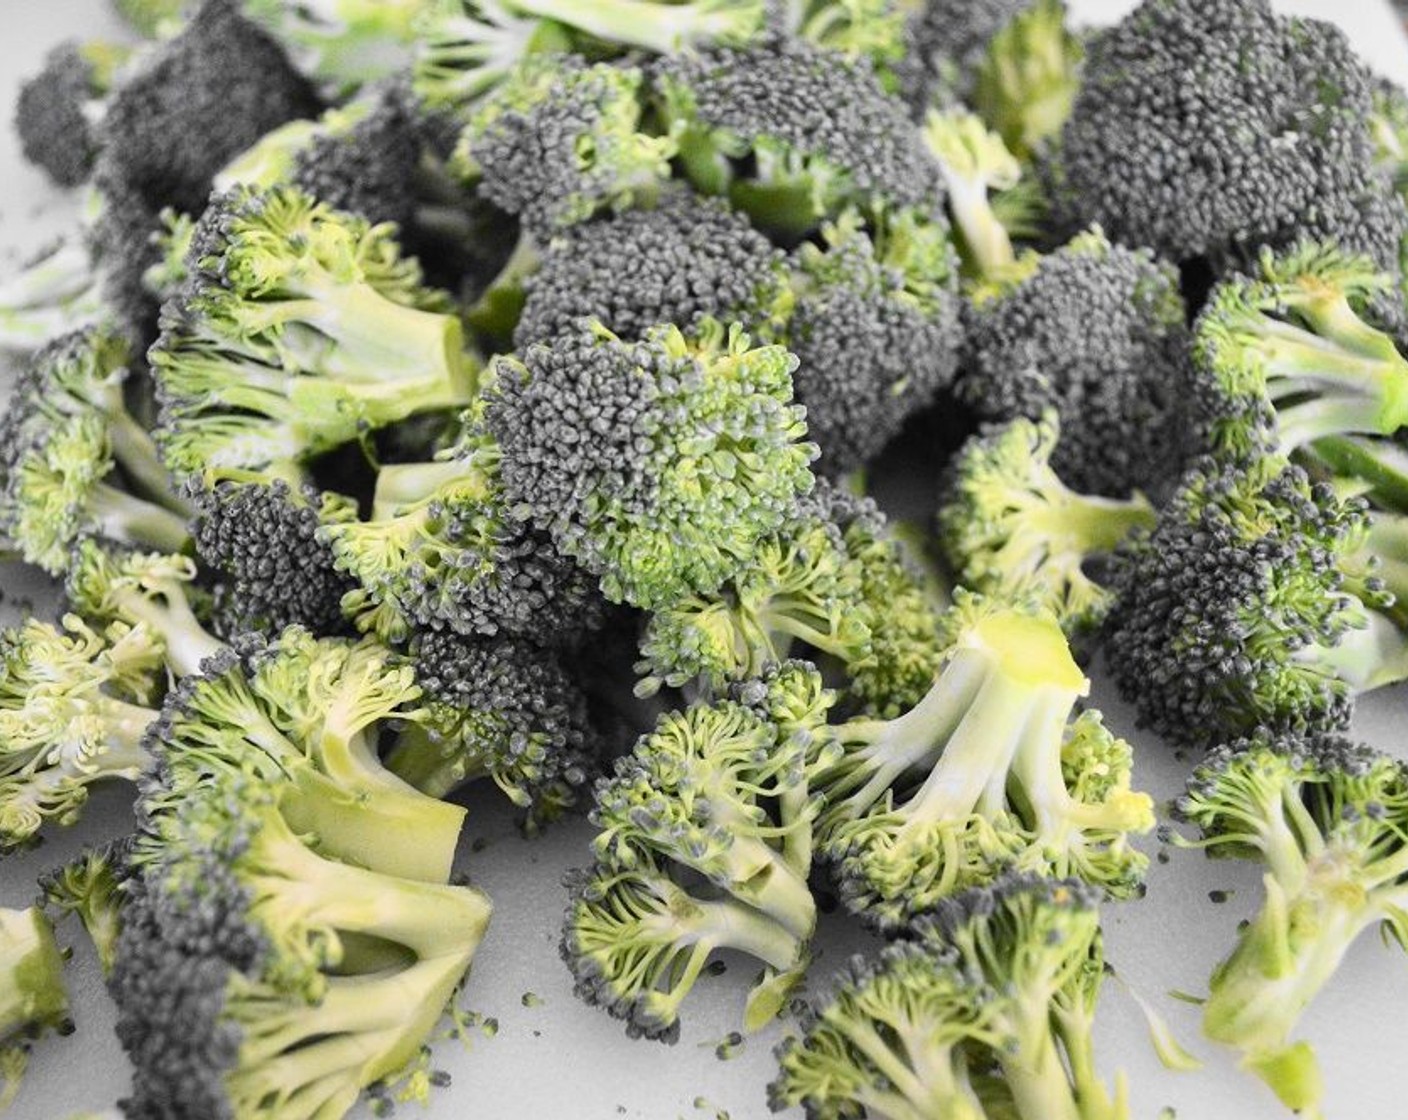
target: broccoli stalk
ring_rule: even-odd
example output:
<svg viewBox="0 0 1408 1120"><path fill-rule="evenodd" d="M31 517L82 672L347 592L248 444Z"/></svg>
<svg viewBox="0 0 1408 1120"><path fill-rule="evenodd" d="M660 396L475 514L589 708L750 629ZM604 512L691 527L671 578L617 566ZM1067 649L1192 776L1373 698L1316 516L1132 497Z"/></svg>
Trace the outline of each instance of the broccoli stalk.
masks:
<svg viewBox="0 0 1408 1120"><path fill-rule="evenodd" d="M415 42L417 21L434 7L426 0L243 0L242 14L261 26L287 50L297 68L314 80L331 100L342 100L364 86L402 71L409 60Z"/></svg>
<svg viewBox="0 0 1408 1120"><path fill-rule="evenodd" d="M522 13L577 29L605 42L641 49L662 55L713 44L745 43L761 30L765 5L756 0L583 0L509 0L513 7Z"/></svg>
<svg viewBox="0 0 1408 1120"><path fill-rule="evenodd" d="M1264 862L1265 899L1259 913L1239 931L1237 946L1213 973L1203 1015L1205 1034L1240 1051L1243 1065L1263 1078L1285 1105L1302 1115L1318 1116L1322 1084L1314 1052L1307 1042L1290 1040L1302 1012L1333 975L1353 942L1366 930L1381 925L1386 939L1408 945L1408 846L1404 841L1408 812L1408 775L1399 761L1332 735L1275 737L1265 734L1219 748L1198 767L1177 807L1180 818L1199 827L1201 838L1179 842L1216 855Z"/></svg>
<svg viewBox="0 0 1408 1120"><path fill-rule="evenodd" d="M78 237L70 236L61 240L0 283L0 351L28 352L65 333L97 322L105 313L92 252Z"/></svg>
<svg viewBox="0 0 1408 1120"><path fill-rule="evenodd" d="M0 1109L9 1106L18 1091L28 1057L30 1039L51 1029L66 1033L70 1026L68 997L63 980L63 956L55 940L50 923L38 907L22 910L0 909Z"/></svg>
<svg viewBox="0 0 1408 1120"><path fill-rule="evenodd" d="M1010 234L993 208L989 194L1014 188L1022 176L1021 166L997 134L989 131L980 118L969 112L930 110L923 131L923 141L941 169L965 274L974 280L995 281L1010 273L1018 263Z"/></svg>

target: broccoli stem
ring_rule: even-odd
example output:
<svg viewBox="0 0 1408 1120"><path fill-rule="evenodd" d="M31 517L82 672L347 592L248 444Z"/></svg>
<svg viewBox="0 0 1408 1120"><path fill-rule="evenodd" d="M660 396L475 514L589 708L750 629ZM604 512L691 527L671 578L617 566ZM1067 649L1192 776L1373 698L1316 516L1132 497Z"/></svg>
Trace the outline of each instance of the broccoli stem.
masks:
<svg viewBox="0 0 1408 1120"><path fill-rule="evenodd" d="M402 515L406 507L425 502L446 486L479 480L482 492L473 496L486 500L489 496L488 479L471 464L458 458L431 462L384 465L378 472L373 499L371 521L392 520Z"/></svg>
<svg viewBox="0 0 1408 1120"><path fill-rule="evenodd" d="M688 928L679 929L677 939L732 949L754 957L782 973L791 972L803 958L805 941L783 923L768 914L739 901L691 899L693 912Z"/></svg>
<svg viewBox="0 0 1408 1120"><path fill-rule="evenodd" d="M430 797L444 798L466 784L491 775L484 760L461 748L456 739L436 739L422 723L412 723L400 734L386 760L386 766L394 774L413 788Z"/></svg>
<svg viewBox="0 0 1408 1120"><path fill-rule="evenodd" d="M198 673L203 662L221 651L225 645L205 629L192 608L183 583L174 580L145 587L125 585L114 588L111 593L117 615L127 621L145 624L151 631L160 637L165 647L164 660L174 675L180 677Z"/></svg>
<svg viewBox="0 0 1408 1120"><path fill-rule="evenodd" d="M110 442L114 459L145 498L159 503L187 522L193 513L188 504L178 497L172 487L172 477L162 462L150 433L123 408L108 414Z"/></svg>
<svg viewBox="0 0 1408 1120"><path fill-rule="evenodd" d="M937 1046L907 1022L891 1022L895 1039L883 1038L868 1019L850 1017L831 1021L834 1027L844 1032L846 1039L876 1067L891 1091L881 1090L867 1077L859 1095L867 1107L867 1116L872 1112L889 1120L929 1120L934 1117L953 1117L957 1120L979 1120L984 1114L954 1075L951 1050ZM894 1041L900 1041L907 1061L902 1059Z"/></svg>
<svg viewBox="0 0 1408 1120"><path fill-rule="evenodd" d="M1038 1028L1040 1041L1035 1055L1023 1055L1023 1061L1013 1057L1004 1057L1001 1062L1004 1077L1016 1106L1017 1116L1034 1120L1097 1120L1094 1116L1085 1112L1076 1101L1072 1087L1049 1030Z"/></svg>
<svg viewBox="0 0 1408 1120"><path fill-rule="evenodd" d="M740 42L748 38L762 26L763 14L762 5L750 2L741 4L734 0L695 0L687 4L672 0L513 0L513 6L519 11L580 29L599 39L666 55L689 47L721 42Z"/></svg>
<svg viewBox="0 0 1408 1120"><path fill-rule="evenodd" d="M1408 634L1388 617L1376 610L1370 610L1363 627L1347 631L1334 646L1311 645L1293 654L1294 659L1309 664L1344 682L1356 693L1369 691L1408 679Z"/></svg>
<svg viewBox="0 0 1408 1120"><path fill-rule="evenodd" d="M1345 478L1357 478L1370 485L1373 501L1399 512L1408 512L1408 455L1396 442L1361 436L1338 435L1317 440L1309 448L1302 444L1301 457L1308 460L1308 469L1319 468L1315 473L1327 473Z"/></svg>
<svg viewBox="0 0 1408 1120"><path fill-rule="evenodd" d="M81 244L65 242L48 255L13 276L0 286L0 350L25 351L33 349L62 334L97 321L105 313L90 256Z"/></svg>
<svg viewBox="0 0 1408 1120"><path fill-rule="evenodd" d="M132 495L105 483L99 483L93 489L89 503L90 512L98 535L118 541L152 548L166 553L181 553L188 547L190 540L185 518L173 511Z"/></svg>
<svg viewBox="0 0 1408 1120"><path fill-rule="evenodd" d="M37 906L22 910L0 909L0 1045L7 1044L19 1036L44 1027L59 1027L68 1017L68 999L63 982L63 958L55 940L50 924Z"/></svg>

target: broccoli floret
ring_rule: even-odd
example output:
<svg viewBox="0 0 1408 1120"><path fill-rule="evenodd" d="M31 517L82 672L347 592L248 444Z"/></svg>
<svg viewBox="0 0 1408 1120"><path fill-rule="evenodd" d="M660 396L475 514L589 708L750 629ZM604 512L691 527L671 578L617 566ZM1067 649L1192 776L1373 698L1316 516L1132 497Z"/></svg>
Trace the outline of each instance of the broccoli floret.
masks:
<svg viewBox="0 0 1408 1120"><path fill-rule="evenodd" d="M1374 168L1371 133L1372 79L1341 31L1328 23L1274 14L1269 0L1145 0L1120 23L1094 37L1071 116L1062 132L1060 161L1067 207L1079 225L1098 221L1117 242L1149 246L1176 262L1206 255L1219 267L1267 244L1282 245L1298 236L1333 235L1342 222L1355 222L1362 197L1381 192ZM1345 248L1367 252L1368 245L1345 243Z"/></svg>
<svg viewBox="0 0 1408 1120"><path fill-rule="evenodd" d="M808 432L822 450L816 470L835 476L854 470L874 458L899 432L906 421L949 385L957 368L961 338L956 262L945 223L903 210L864 228L859 213L848 209L836 222L823 225L821 245L806 243L792 256L794 307L780 334L799 360L793 383L798 402L805 407Z"/></svg>
<svg viewBox="0 0 1408 1120"><path fill-rule="evenodd" d="M187 287L163 306L163 334L149 354L163 411L156 437L168 466L182 474L223 467L259 469L274 463L305 460L414 413L468 404L474 391L478 361L464 350L463 331L444 294L425 287L417 262L401 255L392 229L332 208L290 187L261 192L243 189L214 200L193 235Z"/></svg>
<svg viewBox="0 0 1408 1120"><path fill-rule="evenodd" d="M129 629L118 624L98 633L72 614L65 616L60 627L31 618L19 627L0 632L0 802L0 851L30 843L46 823L69 826L80 817L91 784L110 779L135 780L149 762L142 738L157 714L152 706L162 674L162 646L144 627Z"/></svg>
<svg viewBox="0 0 1408 1120"><path fill-rule="evenodd" d="M706 321L688 338L672 325L653 328L639 341L624 341L597 325L497 361L485 419L501 450L501 476L508 503L550 533L560 549L598 577L606 597L651 609L693 592L711 592L749 559L758 541L781 525L797 496L810 490L815 446L805 442L802 410L790 403L795 358L779 345L754 347L741 329Z"/></svg>
<svg viewBox="0 0 1408 1120"><path fill-rule="evenodd" d="M1408 475L1397 462L1398 449L1388 438L1408 423L1408 363L1389 336L1370 323L1370 301L1394 287L1392 277L1377 270L1371 260L1320 243L1306 243L1280 255L1264 249L1254 276L1233 278L1216 287L1196 324L1193 349L1197 406L1210 450L1237 455L1269 453L1325 459L1359 475L1390 502L1408 509Z"/></svg>
<svg viewBox="0 0 1408 1120"><path fill-rule="evenodd" d="M240 0L203 0L179 34L150 50L110 97L98 135L106 178L135 192L154 216L166 205L188 213L199 213L206 202L215 173L267 132L292 119L317 115L319 105L312 91L289 65L278 45L240 14Z"/></svg>
<svg viewBox="0 0 1408 1120"><path fill-rule="evenodd" d="M140 876L128 889L110 987L118 1006L118 1035L134 1066L132 1097L123 1106L128 1115L254 1116L263 1113L298 1120L345 1115L362 1089L413 1064L461 983L489 920L489 900L472 888L400 877L377 866L347 862L306 819L336 813L347 830L378 828L377 816L354 797L307 790L295 777L262 780L236 770L209 774L202 784L173 788L154 780L143 793L141 826L132 855Z"/></svg>
<svg viewBox="0 0 1408 1120"><path fill-rule="evenodd" d="M1080 235L1054 253L1032 260L1027 274L1001 286L972 306L957 392L984 420L1005 421L1021 415L1036 421L1050 408L1060 416L1062 439L1053 452L1051 465L1069 485L1093 494L1124 498L1135 488L1161 497L1180 473L1186 453L1189 337L1175 269L1147 253L1112 245L1098 229Z"/></svg>
<svg viewBox="0 0 1408 1120"><path fill-rule="evenodd" d="M471 639L433 631L419 636L413 646L413 659L427 710L425 720L406 728L386 759L390 770L431 797L445 797L469 783L487 776L525 813L524 826L530 834L576 805L583 787L595 777L598 740L589 720L585 695L555 654L522 638Z"/></svg>
<svg viewBox="0 0 1408 1120"><path fill-rule="evenodd" d="M105 202L96 191L85 192L79 224L17 267L0 284L0 351L28 353L59 337L102 321L107 312L103 304L100 270L92 238L93 227Z"/></svg>
<svg viewBox="0 0 1408 1120"><path fill-rule="evenodd" d="M122 884L129 874L130 836L95 847L87 846L77 857L43 875L39 881L42 905L58 924L70 914L77 916L94 947L104 976L110 976L114 965L121 922L121 904Z"/></svg>
<svg viewBox="0 0 1408 1120"><path fill-rule="evenodd" d="M55 340L32 358L0 423L5 484L0 499L0 528L22 557L54 575L64 571L70 549L79 538L95 534L132 544L179 552L188 542L184 505L174 497L149 435L127 409L122 396L130 355L126 342L108 327L96 327Z"/></svg>
<svg viewBox="0 0 1408 1120"><path fill-rule="evenodd" d="M961 599L946 622L950 636L947 658L928 693L912 708L890 721L866 717L810 729L819 752L810 765L810 788L825 801L817 823L818 852L832 864L841 895L849 907L881 930L897 931L940 899L970 886L991 882L1004 866L1059 876L1074 875L1118 897L1138 893L1147 859L1129 844L1129 835L1153 827L1152 800L1130 788L1131 747L1104 728L1099 713L1090 709L1074 719L1071 711L1090 685L1077 666L1054 617L1031 610L968 599Z"/></svg>
<svg viewBox="0 0 1408 1120"><path fill-rule="evenodd" d="M600 622L600 601L593 578L559 553L545 532L520 518L505 497L500 476L499 448L484 430L477 406L466 412L461 437L432 462L391 464L379 470L369 518L362 520L350 501L323 502L316 539L330 550L335 566L356 581L342 601L342 610L362 630L402 643L415 630L444 629L463 636L506 633L566 644Z"/></svg>
<svg viewBox="0 0 1408 1120"><path fill-rule="evenodd" d="M594 842L595 866L568 879L572 894L561 951L575 978L577 995L627 1022L628 1033L673 1042L679 1035L679 1009L715 949L733 949L751 954L767 967L750 995L744 1023L752 1030L777 1015L805 968L817 910L806 881L811 858L810 823L815 811L806 788L802 742L734 701L722 701L666 715L597 786L592 822L601 830Z"/></svg>
<svg viewBox="0 0 1408 1120"><path fill-rule="evenodd" d="M1181 843L1205 849L1209 855L1264 862L1265 901L1254 918L1240 927L1235 950L1214 970L1202 1014L1206 1036L1238 1049L1242 1065L1262 1078L1290 1110L1318 1117L1323 1084L1311 1044L1291 1039L1301 1013L1332 977L1352 943L1365 931L1378 926L1386 942L1408 945L1408 775L1402 762L1334 735L1282 736L1263 733L1219 748L1198 767L1176 809L1180 818L1198 827L1202 838Z"/></svg>
<svg viewBox="0 0 1408 1120"><path fill-rule="evenodd" d="M276 634L289 625L300 625L320 634L334 634L343 628L342 599L354 589L354 583L338 570L331 550L317 536L328 509L341 507L346 499L320 490L303 480L300 472L290 472L293 480L275 472L212 469L190 477L187 491L194 509L190 529L200 560L224 582L216 603L220 629L232 633L255 631Z"/></svg>
<svg viewBox="0 0 1408 1120"><path fill-rule="evenodd" d="M1135 703L1140 722L1178 742L1202 747L1265 728L1275 731L1330 730L1347 725L1355 694L1408 675L1408 639L1392 606L1408 589L1398 565L1375 566L1372 556L1401 530L1397 517L1368 515L1363 499L1339 497L1328 483L1313 483L1302 469L1272 455L1240 463L1207 458L1195 464L1151 531L1137 533L1117 551L1112 584L1117 595L1105 629L1107 661L1123 694Z"/></svg>
<svg viewBox="0 0 1408 1120"><path fill-rule="evenodd" d="M63 956L56 942L49 921L37 906L22 910L0 908L0 1108L8 1107L18 1092L33 1040L49 1031L66 1034L72 1032L68 997L63 978Z"/></svg>
<svg viewBox="0 0 1408 1120"><path fill-rule="evenodd" d="M683 172L705 193L725 195L762 228L797 241L852 204L869 211L914 209L927 218L940 211L944 190L939 171L921 145L901 103L887 95L868 66L804 42L776 37L756 46L677 55L657 61L654 74L658 107L670 134L678 137Z"/></svg>
<svg viewBox="0 0 1408 1120"><path fill-rule="evenodd" d="M989 425L966 442L951 465L938 516L938 539L957 582L972 591L1007 601L1032 596L1056 616L1069 636L1097 630L1111 604L1112 591L1088 569L1106 559L1131 532L1155 525L1155 512L1147 499L1137 493L1125 500L1084 495L1067 487L1049 463L1062 435L1056 414L1048 411L1039 422L1020 418L1003 425Z"/></svg>
<svg viewBox="0 0 1408 1120"><path fill-rule="evenodd" d="M1121 1076L1112 1090L1099 1078L1093 1058L1094 1017L1106 967L1095 892L1079 883L1009 875L990 888L974 890L941 905L936 914L917 921L913 939L889 946L872 959L856 956L824 1002L808 1010L798 1032L778 1046L781 1073L769 1090L775 1110L802 1105L809 1120L846 1120L859 1116L906 1120L952 1117L967 1120L1129 1120L1127 1089Z"/></svg>
<svg viewBox="0 0 1408 1120"><path fill-rule="evenodd" d="M581 318L592 318L623 339L638 339L651 327L670 323L691 331L705 318L763 326L785 312L792 298L781 252L722 200L700 197L684 187L664 193L657 206L608 215L561 230L543 247L524 283L526 298L513 338L520 350L573 330Z"/></svg>
<svg viewBox="0 0 1408 1120"><path fill-rule="evenodd" d="M670 175L669 161L675 150L672 138L643 132L642 70L608 63L588 64L571 56L543 55L528 59L476 109L460 138L450 167L503 211L517 215L526 234L543 243L556 230L585 220L601 209L622 209L653 197Z"/></svg>
<svg viewBox="0 0 1408 1120"><path fill-rule="evenodd" d="M16 107L15 126L25 158L43 169L59 186L75 187L87 179L96 157L98 142L93 126L104 110L103 102L133 51L126 45L98 40L83 42L72 40L55 47L46 57L42 71L21 85Z"/></svg>

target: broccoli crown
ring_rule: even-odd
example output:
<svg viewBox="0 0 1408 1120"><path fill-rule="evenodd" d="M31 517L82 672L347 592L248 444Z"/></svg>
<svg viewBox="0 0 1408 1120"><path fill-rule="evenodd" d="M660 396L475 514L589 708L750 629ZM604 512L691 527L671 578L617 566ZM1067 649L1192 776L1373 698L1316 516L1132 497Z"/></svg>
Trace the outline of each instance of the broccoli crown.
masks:
<svg viewBox="0 0 1408 1120"><path fill-rule="evenodd" d="M812 740L823 746L810 764L810 787L824 799L817 825L818 851L833 864L841 894L849 907L881 930L898 931L941 899L967 887L991 882L1006 866L1047 874L1076 876L1118 897L1138 893L1147 861L1127 839L1153 826L1152 801L1130 788L1132 754L1128 743L1109 733L1093 709L1073 719L1072 709L1088 687L1053 616L1031 609L992 604L967 596L950 612L948 658L928 692L915 706L891 721L862 717L813 731Z"/></svg>
<svg viewBox="0 0 1408 1120"><path fill-rule="evenodd" d="M656 207L608 215L561 230L542 250L537 269L525 279L526 300L513 337L520 350L573 330L581 318L594 319L623 339L639 339L650 327L672 323L687 331L696 329L705 318L740 322L761 328L786 311L790 297L782 254L739 213L720 200L699 197L685 187L665 192Z"/></svg>
<svg viewBox="0 0 1408 1120"><path fill-rule="evenodd" d="M110 90L116 70L126 61L131 49L116 43L70 41L60 44L47 54L42 70L22 85L17 100L15 126L25 158L42 168L59 186L75 187L87 179L98 151L93 121L102 111L102 100Z"/></svg>
<svg viewBox="0 0 1408 1120"><path fill-rule="evenodd" d="M213 200L192 235L186 286L163 306L162 336L149 354L162 407L157 439L169 467L184 474L210 467L264 468L274 463L303 460L413 414L466 404L474 391L475 361L465 353L460 321L448 312L448 296L424 286L418 262L401 254L392 228L331 207L293 188L277 187L264 191L241 189Z"/></svg>
<svg viewBox="0 0 1408 1120"><path fill-rule="evenodd" d="M39 906L23 910L0 909L0 1101L8 1106L16 1093L26 1065L30 1040L50 1030L66 1034L73 1030L63 976L64 956L56 941L51 924Z"/></svg>
<svg viewBox="0 0 1408 1120"><path fill-rule="evenodd" d="M1076 237L1064 247L1036 261L1030 273L974 304L969 318L959 395L986 420L1039 419L1048 408L1060 416L1063 439L1052 454L1051 465L1069 485L1093 494L1124 497L1133 489L1153 490L1180 471L1186 422L1180 412L1186 393L1189 340L1175 269L1147 253L1112 245L1098 229Z"/></svg>
<svg viewBox="0 0 1408 1120"><path fill-rule="evenodd" d="M342 609L362 629L399 643L414 630L446 630L461 635L521 634L543 643L565 644L600 624L600 599L593 579L558 551L546 533L514 515L504 497L500 479L498 447L482 426L479 403L464 414L461 438L432 462L384 466L379 473L369 521L359 519L351 502L325 504L316 538L330 549L337 568L353 577L357 585L343 598Z"/></svg>
<svg viewBox="0 0 1408 1120"><path fill-rule="evenodd" d="M141 826L131 857L139 875L124 909L111 985L119 1010L118 1034L134 1065L133 1098L123 1106L130 1116L195 1115L235 1118L266 1112L295 1119L344 1114L364 1087L405 1068L418 1054L462 979L488 921L489 904L476 890L399 877L380 869L343 862L310 840L298 818L308 798L294 780L262 781L237 769L175 791L154 780L143 792ZM337 806L351 823L363 815L351 800Z"/></svg>
<svg viewBox="0 0 1408 1120"><path fill-rule="evenodd" d="M1215 288L1195 325L1194 361L1196 406L1210 449L1240 455L1269 452L1288 455L1321 439L1345 436L1391 436L1408 421L1408 363L1388 335L1374 327L1365 317L1370 300L1393 287L1393 278L1379 271L1368 258L1345 253L1330 245L1308 242L1280 254L1264 249L1253 276L1231 278Z"/></svg>
<svg viewBox="0 0 1408 1120"><path fill-rule="evenodd" d="M292 119L317 115L318 101L304 80L291 69L280 47L241 15L239 0L203 0L177 35L152 48L109 98L98 135L109 174L136 192L153 215L167 204L188 213L199 213L207 201L213 177L228 162L270 130Z"/></svg>
<svg viewBox="0 0 1408 1120"><path fill-rule="evenodd" d="M77 915L95 949L103 975L110 975L113 967L120 928L123 884L129 873L128 864L132 839L130 835L98 846L86 846L77 857L44 874L39 880L41 902L47 914L53 915L56 923L71 914Z"/></svg>
<svg viewBox="0 0 1408 1120"><path fill-rule="evenodd" d="M804 970L816 911L806 880L811 857L810 822L815 810L807 791L801 738L781 735L774 724L732 700L667 714L597 786L592 822L601 830L594 842L595 867L570 879L572 894L561 952L576 977L578 995L626 1021L630 1034L676 1040L679 1008L714 949L732 948L758 957L768 968L750 995L745 1019L751 1030L773 1018Z"/></svg>
<svg viewBox="0 0 1408 1120"><path fill-rule="evenodd" d="M1327 483L1313 483L1302 469L1273 456L1242 463L1205 459L1195 465L1150 532L1138 532L1117 551L1113 583L1117 596L1105 630L1110 666L1123 693L1136 704L1140 721L1179 742L1205 746L1264 726L1277 731L1331 729L1347 724L1355 692L1394 678L1404 643L1396 625L1380 612L1394 599L1362 552L1370 525L1363 499L1339 497Z"/></svg>
<svg viewBox="0 0 1408 1120"><path fill-rule="evenodd" d="M662 115L679 139L681 161L687 175L706 193L725 194L763 227L799 237L853 203L876 210L914 208L927 215L938 213L945 192L936 166L919 144L901 103L885 93L868 65L788 37L773 37L754 46L668 56L655 63L654 81Z"/></svg>
<svg viewBox="0 0 1408 1120"><path fill-rule="evenodd" d="M1369 126L1372 80L1341 31L1327 23L1275 15L1268 0L1146 0L1120 23L1094 37L1072 114L1062 134L1061 164L1070 206L1082 222L1099 221L1117 241L1148 246L1175 260L1207 255L1220 261L1268 243L1279 244L1328 216L1331 221L1374 187Z"/></svg>
<svg viewBox="0 0 1408 1120"><path fill-rule="evenodd" d="M669 161L675 150L671 139L642 131L642 70L610 63L588 64L571 56L544 55L529 58L476 110L460 138L452 164L493 204L518 217L526 233L543 242L556 230L590 218L598 209L625 209L641 198L649 200L670 175Z"/></svg>
<svg viewBox="0 0 1408 1120"><path fill-rule="evenodd" d="M1133 530L1153 527L1156 513L1140 493L1126 500L1086 496L1067 487L1049 463L1062 435L1057 414L1049 410L1038 422L1020 418L1003 425L989 425L966 442L951 463L938 516L938 540L957 582L972 591L1010 601L1032 596L1055 615L1069 635L1097 629L1111 606L1112 591L1089 571L1091 564L1103 561Z"/></svg>
<svg viewBox="0 0 1408 1120"><path fill-rule="evenodd" d="M865 230L856 211L850 210L823 228L824 245L804 244L793 256L795 305L782 333L799 362L793 378L797 399L805 408L809 434L822 450L817 469L836 476L868 463L898 433L907 418L927 405L951 382L957 366L961 334L955 262L946 224L906 210Z"/></svg>
<svg viewBox="0 0 1408 1120"><path fill-rule="evenodd" d="M425 721L404 733L388 758L388 768L421 791L442 798L469 782L487 776L526 814L525 823L530 831L557 818L577 802L581 790L597 771L598 738L590 724L584 692L555 655L521 638L470 639L432 631L418 636L414 645L414 662L427 709Z"/></svg>
<svg viewBox="0 0 1408 1120"><path fill-rule="evenodd" d="M1290 1041L1302 1011L1333 975L1355 938L1374 926L1401 946L1408 945L1408 843L1408 770L1400 761L1333 734L1280 735L1260 730L1251 738L1219 746L1197 768L1176 807L1179 817L1200 829L1201 839L1182 843L1205 849L1209 855L1257 860L1265 864L1265 903L1253 920L1239 928L1237 946L1213 974L1202 1023L1209 1037L1239 1049L1243 1065L1261 1076L1290 1110L1314 1114L1322 1086L1315 1055L1308 1043Z"/></svg>
<svg viewBox="0 0 1408 1120"><path fill-rule="evenodd" d="M69 613L58 626L31 618L18 627L0 631L0 808L0 851L33 841L47 821L66 827L79 819L92 783L115 778L134 780L147 764L142 737L157 713L151 709L162 668L162 645L144 628L113 625L100 632Z"/></svg>
<svg viewBox="0 0 1408 1120"><path fill-rule="evenodd" d="M412 57L417 21L434 6L431 0L247 0L242 0L242 13L280 44L298 71L310 78L330 100L341 100L365 86L403 71Z"/></svg>
<svg viewBox="0 0 1408 1120"><path fill-rule="evenodd" d="M769 1090L774 1109L802 1105L809 1120L838 1120L873 1115L912 1120L935 1116L1042 1120L1055 1115L1108 1119L1127 1115L1119 1084L1114 1095L1099 1079L1090 1058L1094 1014L1105 968L1097 908L1098 894L1078 882L1009 874L988 888L976 889L942 904L937 914L917 921L913 939L886 946L875 958L854 957L821 1004L807 1010L798 1031L778 1047L780 1074Z"/></svg>
<svg viewBox="0 0 1408 1120"><path fill-rule="evenodd" d="M707 321L688 338L674 325L651 328L640 341L624 341L597 325L528 349L520 359L499 359L487 409L487 423L502 452L501 475L508 502L550 533L561 550L599 578L606 598L652 608L694 592L713 591L751 556L758 541L781 525L796 497L811 488L814 445L805 442L802 410L790 403L795 358L779 345L754 347L741 329Z"/></svg>
<svg viewBox="0 0 1408 1120"><path fill-rule="evenodd" d="M205 662L200 673L182 678L171 691L146 741L158 758L162 788L177 803L186 791L217 782L232 773L248 773L269 783L294 782L305 792L292 819L300 830L315 832L326 853L388 874L444 883L447 879L465 810L421 794L387 770L376 753L379 737L387 722L411 722L425 718L412 668L376 643L317 638L292 626L271 643L249 635Z"/></svg>
<svg viewBox="0 0 1408 1120"><path fill-rule="evenodd" d="M258 630L275 635L289 625L300 625L320 634L335 633L343 627L341 601L355 586L337 567L331 550L317 539L327 509L343 500L306 484L258 471L214 470L190 477L187 491L195 510L190 529L200 560L225 581L218 598L220 629L231 634Z"/></svg>

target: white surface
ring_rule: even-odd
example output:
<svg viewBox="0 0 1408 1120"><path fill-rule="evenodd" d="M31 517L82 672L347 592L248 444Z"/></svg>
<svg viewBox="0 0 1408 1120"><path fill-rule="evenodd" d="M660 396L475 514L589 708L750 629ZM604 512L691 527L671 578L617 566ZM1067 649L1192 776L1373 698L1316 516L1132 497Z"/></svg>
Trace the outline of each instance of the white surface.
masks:
<svg viewBox="0 0 1408 1120"><path fill-rule="evenodd" d="M618 1024L574 999L556 948L562 904L561 872L586 860L587 825L574 821L533 842L521 841L500 804L486 792L474 795L459 866L493 897L496 913L464 997L464 1005L498 1020L497 1036L477 1038L467 1052L452 1040L436 1046L437 1063L454 1077L426 1111L404 1105L401 1115L484 1120L672 1120L682 1118L761 1120L768 1115L762 1089L774 1073L770 1051L780 1034L778 1026L748 1040L734 1060L719 1062L714 1046L735 1028L753 967L735 958L724 977L703 979L686 1007L683 1037L674 1048L627 1040ZM1145 901L1107 907L1108 957L1126 981L1157 1003L1183 1040L1208 1063L1198 1074L1171 1075L1158 1064L1146 1043L1141 1020L1117 984L1108 986L1101 1006L1098 1047L1103 1069L1128 1071L1135 1118L1153 1120L1167 1107L1181 1120L1276 1120L1285 1116L1266 1091L1197 1035L1197 1010L1166 997L1168 991L1200 992L1213 965L1229 949L1236 924L1256 907L1260 889L1254 868L1174 850L1167 864L1153 864ZM1357 945L1334 983L1305 1016L1302 1034L1318 1047L1326 1071L1328 1115L1336 1120L1392 1120L1408 1112L1408 959L1367 936ZM66 938L78 947L72 975L78 1031L68 1039L50 1039L38 1048L23 1090L10 1115L16 1120L47 1120L109 1105L127 1090L126 1063L111 1030L114 1015L83 939L70 930ZM4 0L0 25L0 114L9 117L18 79L61 37L118 33L102 0ZM12 133L0 128L0 267L62 229L74 201L21 163ZM41 850L0 863L0 905L24 905L32 896L34 875L76 851L82 841L118 834L129 821L123 789L113 789L96 798L82 827L56 834ZM1282 7L1338 20L1380 69L1408 84L1408 46L1400 26L1380 0L1295 0ZM1115 729L1131 735L1140 752L1136 782L1164 802L1180 791L1187 767L1148 735L1135 734L1127 709L1098 680L1094 697ZM1355 730L1377 745L1402 754L1408 692L1398 690L1364 702ZM868 938L844 917L822 919L813 978L819 984ZM8 612L18 596L43 594L43 585L16 569L0 569ZM1072 7L1083 20L1111 19L1132 5L1122 0L1073 0ZM1210 901L1209 891L1234 892L1221 906ZM523 1006L530 991L542 1004Z"/></svg>

